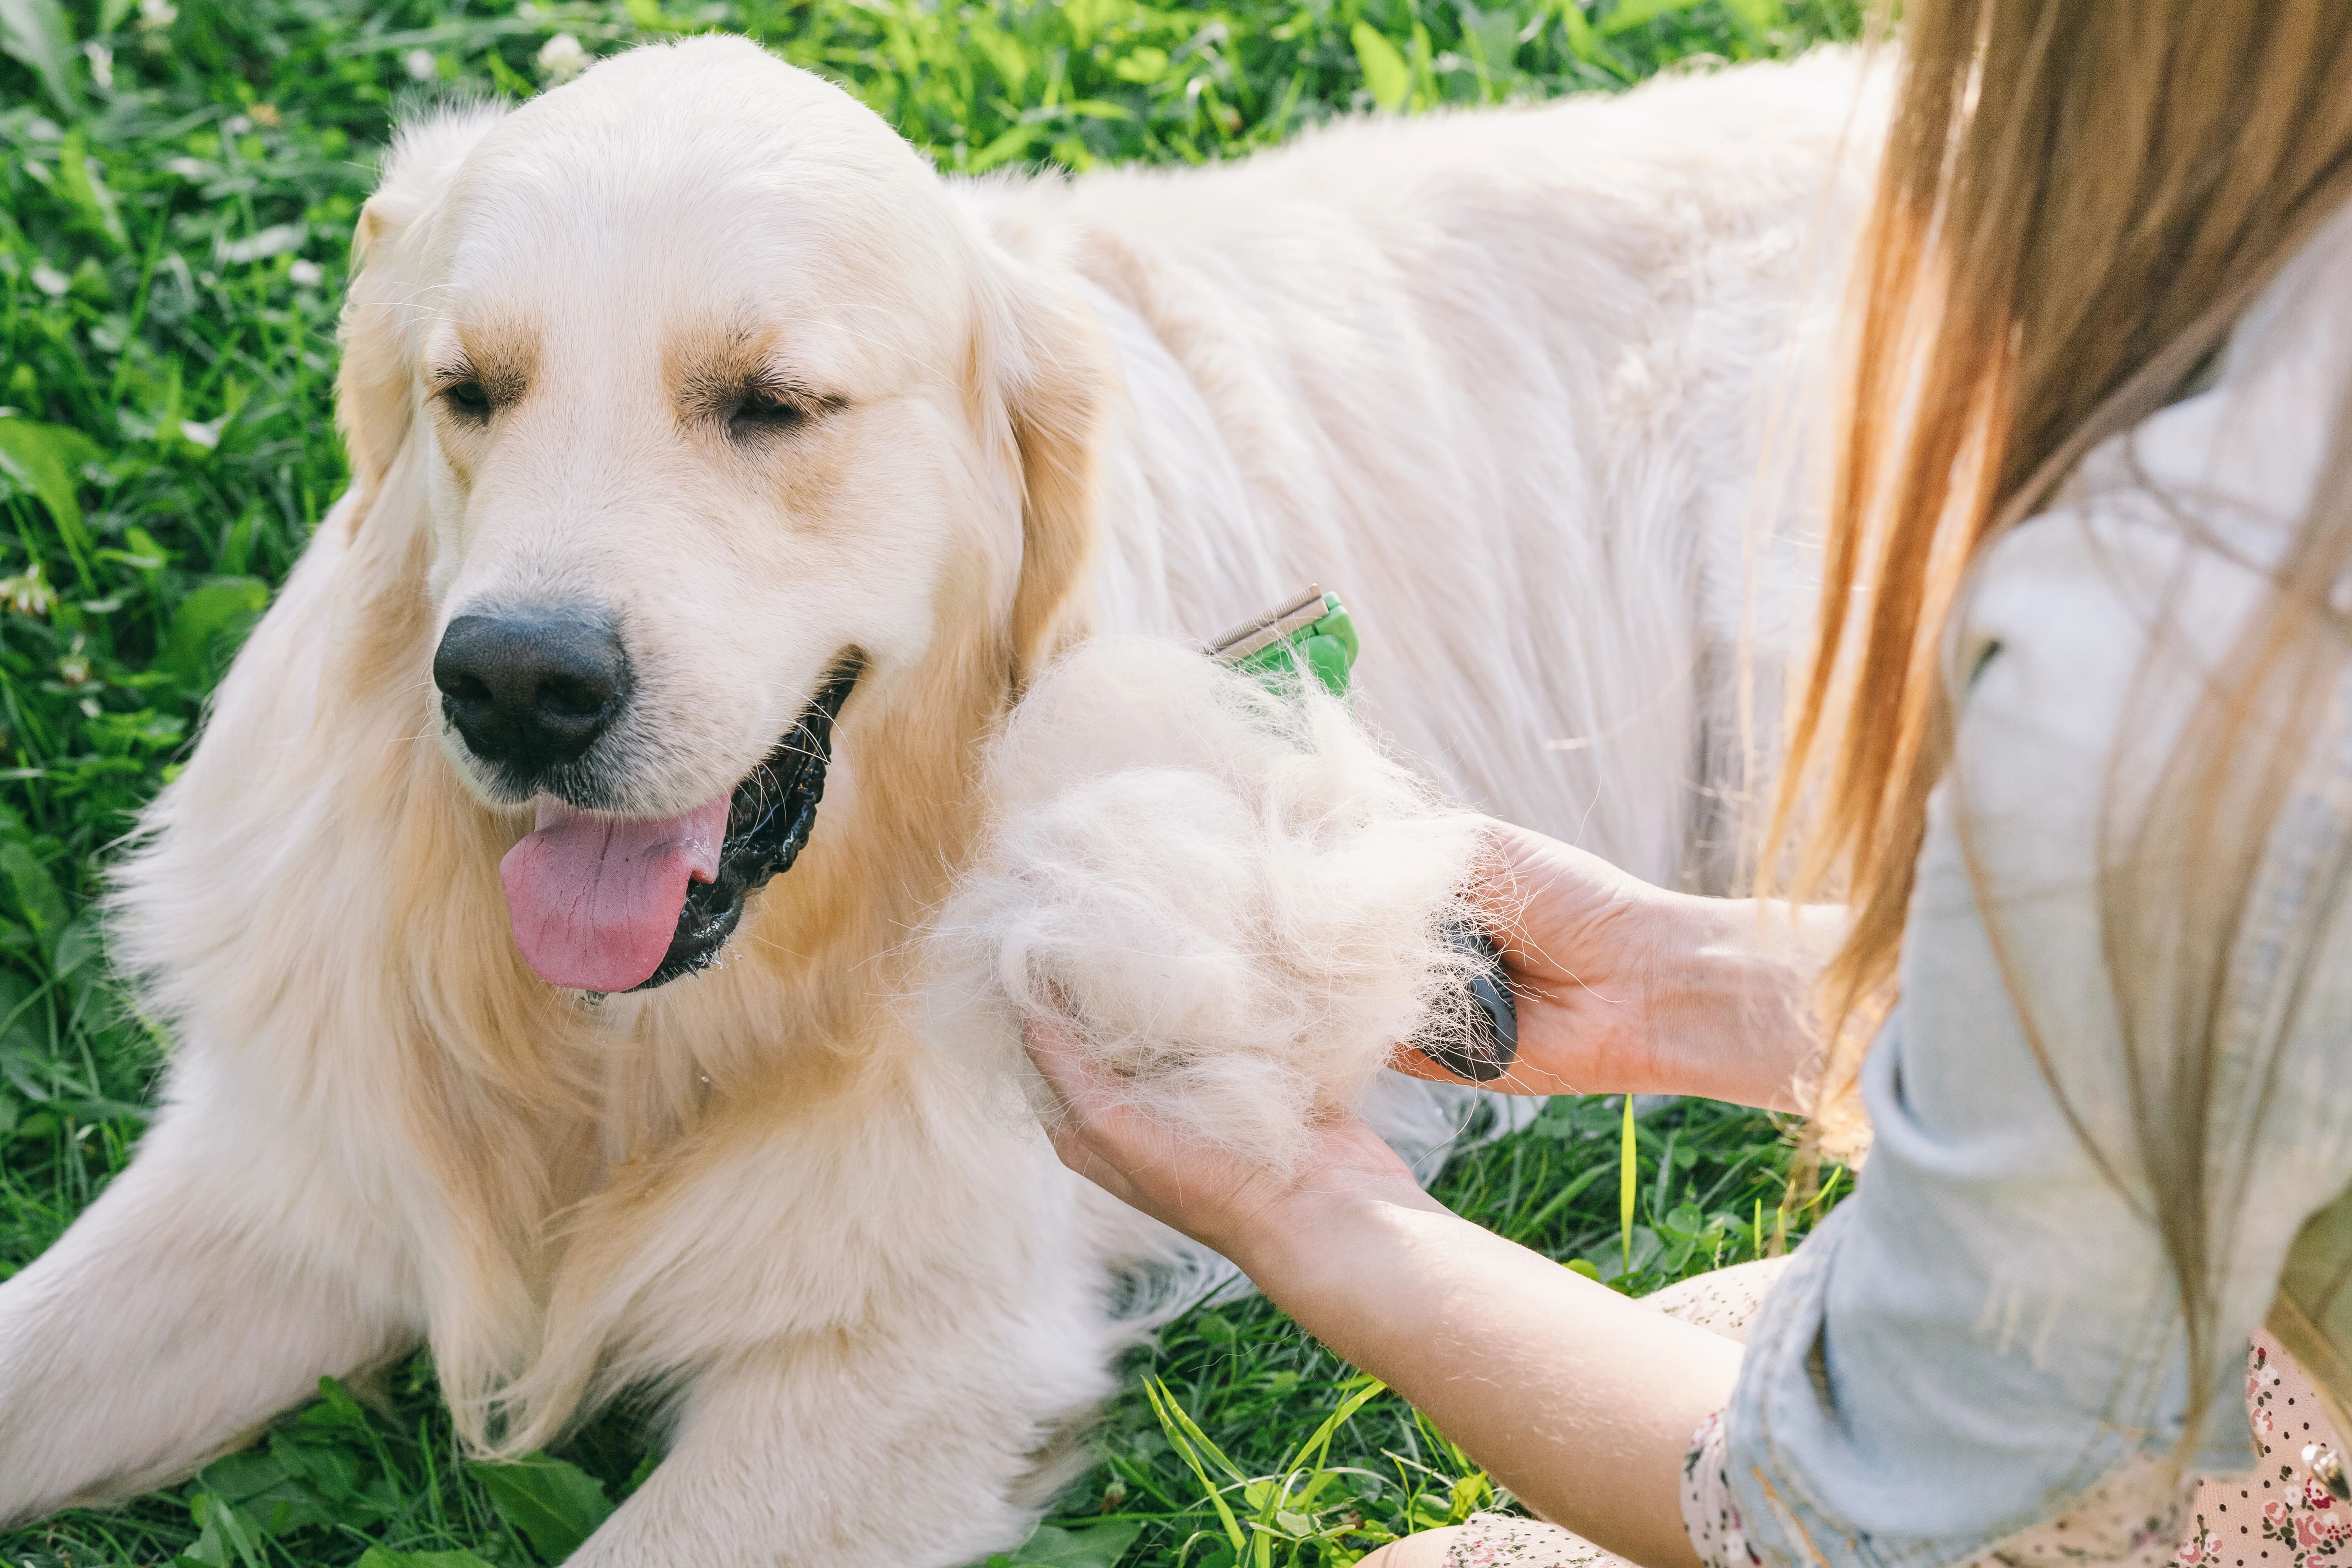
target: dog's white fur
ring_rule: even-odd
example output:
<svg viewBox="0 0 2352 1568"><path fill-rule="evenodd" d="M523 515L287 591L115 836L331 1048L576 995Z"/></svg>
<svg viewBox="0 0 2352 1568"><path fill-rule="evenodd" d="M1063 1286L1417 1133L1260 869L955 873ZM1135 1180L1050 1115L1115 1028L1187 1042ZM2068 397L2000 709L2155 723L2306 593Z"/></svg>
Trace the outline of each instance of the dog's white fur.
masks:
<svg viewBox="0 0 2352 1568"><path fill-rule="evenodd" d="M1377 750L1320 687L1275 690L1202 658L1197 648L1128 637L1098 637L1063 656L1024 696L989 756L982 782L988 819L970 868L928 937L936 960L922 997L933 1038L1003 1082L1043 1089L1018 1050L1023 1020L1076 1018L1084 1046L1126 1100L1198 1143L1238 1151L1273 1168L1291 1170L1320 1113L1363 1103L1390 1043L1428 1032L1461 1037L1467 960L1444 939L1445 923L1471 921L1462 885L1478 850L1475 818L1442 808L1426 785ZM1051 1098L1034 1091L1022 1114L1055 1116Z"/></svg>
<svg viewBox="0 0 2352 1568"><path fill-rule="evenodd" d="M1345 589L1365 635L1365 710L1455 792L1664 879L1705 874L1713 784L1738 746L1727 690L1758 564L1778 605L1795 561L1744 544L1773 364L1833 283L1826 262L1867 160L1830 174L1858 79L1838 58L1660 83L1617 100L1337 128L1235 167L1058 181L944 184L869 111L737 40L633 50L516 111L447 115L405 134L361 223L340 399L356 476L228 677L186 773L157 801L119 895L121 950L177 1037L163 1106L133 1163L48 1253L0 1289L0 1518L133 1492L184 1473L313 1389L430 1342L453 1406L474 1436L528 1448L623 1386L669 1393L668 1457L575 1563L952 1566L1018 1540L1055 1478L1055 1447L1111 1385L1113 1272L1152 1240L998 1116L907 1020L922 927L971 848L979 754L1021 687L1090 626L1204 635L1315 580ZM723 790L772 746L843 646L867 655L814 837L798 867L758 896L726 968L592 1007L532 978L509 940L497 864L527 825L436 731L430 651L453 615L552 594L609 605L627 628L638 683L608 777L615 810L674 813ZM746 447L680 411L683 387L763 355L835 405L781 442ZM523 393L483 429L427 394L461 351Z"/></svg>

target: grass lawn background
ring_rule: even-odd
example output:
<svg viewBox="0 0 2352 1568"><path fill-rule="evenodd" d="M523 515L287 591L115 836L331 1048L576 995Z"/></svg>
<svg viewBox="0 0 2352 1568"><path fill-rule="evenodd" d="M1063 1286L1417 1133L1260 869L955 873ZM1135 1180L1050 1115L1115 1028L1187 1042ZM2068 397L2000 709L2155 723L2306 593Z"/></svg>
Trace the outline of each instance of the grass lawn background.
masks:
<svg viewBox="0 0 2352 1568"><path fill-rule="evenodd" d="M1513 0L1485 11L1459 0L1254 0L1157 6L1129 0L724 0L711 4L426 0L0 0L0 1279L33 1259L128 1160L165 1045L114 993L91 903L109 849L190 745L205 694L345 479L345 457L331 426L334 329L351 225L402 107L449 90L525 98L587 58L665 34L724 26L844 83L951 172L1234 157L1340 113L1402 112L1622 87L1660 68L1787 55L1858 29L1854 0ZM1412 1414L1255 1300L1194 1310L1142 1353L1093 1441L1097 1462L1031 1544L997 1563L1086 1567L1347 1564L1380 1541L1508 1500ZM0 1534L0 1563L471 1568L558 1562L652 1465L626 1410L610 1415L536 1464L477 1468L458 1454L421 1354L368 1404L331 1384L247 1452L119 1511L76 1511ZM1557 1100L1531 1129L1459 1160L1439 1190L1460 1213L1631 1291L1772 1249L1808 1226L1834 1194L1791 1175L1785 1133L1762 1115L1691 1101L1657 1110L1629 1137L1620 1101ZM906 1475L906 1507L929 1507L926 1476Z"/></svg>

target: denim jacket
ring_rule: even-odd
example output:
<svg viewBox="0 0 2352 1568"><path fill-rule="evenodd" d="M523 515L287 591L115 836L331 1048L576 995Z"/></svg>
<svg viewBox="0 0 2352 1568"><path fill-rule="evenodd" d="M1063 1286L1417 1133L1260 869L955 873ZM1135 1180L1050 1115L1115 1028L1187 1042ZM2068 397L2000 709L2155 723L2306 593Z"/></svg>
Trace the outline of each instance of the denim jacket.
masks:
<svg viewBox="0 0 2352 1568"><path fill-rule="evenodd" d="M1862 1085L1875 1139L1856 1191L1800 1249L1758 1319L1727 1420L1731 1481L1750 1547L1768 1563L1935 1568L1980 1558L2008 1537L2053 1518L2136 1456L2177 1452L2191 1400L2180 1305L2136 1152L2116 1013L2101 941L2101 810L2116 781L2146 781L2187 725L2199 685L2263 606L2264 574L2309 507L2352 373L2352 215L2339 215L2271 286L2234 334L2217 383L2093 453L2052 509L1990 550L1955 620L1948 688L1958 695L1954 763L1932 801L1899 969L1900 1002L1869 1050ZM2254 1458L2233 1347L2266 1317L2298 1228L2352 1185L2352 921L2339 912L2352 823L2352 686L2321 710L2302 771L2279 813L2233 950L2209 1142L2218 1152L2253 1147L2246 1184L2212 1229L2223 1272L2216 1387L2189 1449L2199 1471L2243 1473ZM1963 823L1989 895L1980 906L1961 848ZM2087 1561L2123 1554L2126 1543L2084 1541Z"/></svg>

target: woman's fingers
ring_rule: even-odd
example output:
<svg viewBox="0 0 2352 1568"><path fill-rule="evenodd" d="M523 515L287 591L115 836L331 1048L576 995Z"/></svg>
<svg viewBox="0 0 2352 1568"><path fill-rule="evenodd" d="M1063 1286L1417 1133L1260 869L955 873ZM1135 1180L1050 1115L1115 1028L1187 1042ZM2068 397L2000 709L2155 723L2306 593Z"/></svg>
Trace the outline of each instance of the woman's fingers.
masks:
<svg viewBox="0 0 2352 1568"><path fill-rule="evenodd" d="M1166 1134L1126 1105L1085 1049L1084 1039L1066 1019L1035 1018L1024 1025L1024 1042L1030 1057L1055 1097L1060 1112L1046 1131L1065 1165L1133 1205L1139 1194L1126 1173L1168 1153Z"/></svg>
<svg viewBox="0 0 2352 1568"><path fill-rule="evenodd" d="M1033 1017L1024 1024L1023 1037L1027 1054L1055 1095L1065 1116L1077 1115L1087 1102L1099 1100L1099 1082L1092 1063L1087 1058L1082 1037L1066 1019L1055 1017Z"/></svg>
<svg viewBox="0 0 2352 1568"><path fill-rule="evenodd" d="M1103 1158L1069 1123L1066 1122L1049 1133L1050 1142L1065 1166L1131 1206L1141 1206L1140 1194L1126 1175Z"/></svg>

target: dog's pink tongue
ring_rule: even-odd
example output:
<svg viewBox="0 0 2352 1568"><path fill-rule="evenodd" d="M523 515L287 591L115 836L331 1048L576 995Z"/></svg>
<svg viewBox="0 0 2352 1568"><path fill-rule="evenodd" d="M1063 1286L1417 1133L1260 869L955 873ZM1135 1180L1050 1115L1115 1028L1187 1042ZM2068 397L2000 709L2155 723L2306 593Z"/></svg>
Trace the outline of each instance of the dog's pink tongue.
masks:
<svg viewBox="0 0 2352 1568"><path fill-rule="evenodd" d="M725 795L697 811L664 819L622 819L594 816L542 796L536 830L513 847L500 866L514 941L531 970L552 984L597 992L625 993L648 979L658 968L674 935L690 880L711 881L716 875L730 797Z"/></svg>

